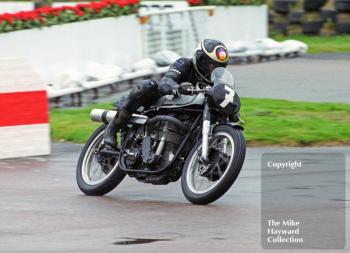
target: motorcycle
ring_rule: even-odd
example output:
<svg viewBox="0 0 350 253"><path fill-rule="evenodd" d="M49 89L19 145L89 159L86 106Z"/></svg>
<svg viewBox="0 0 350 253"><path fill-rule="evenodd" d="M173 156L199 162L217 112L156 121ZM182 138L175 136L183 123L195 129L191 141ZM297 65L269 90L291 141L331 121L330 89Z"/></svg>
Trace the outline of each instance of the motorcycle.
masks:
<svg viewBox="0 0 350 253"><path fill-rule="evenodd" d="M118 108L116 106L113 110L93 109L90 114L91 120L103 123L90 137L83 148L79 158L76 173L77 184L83 193L96 196L103 195L114 189L127 175L135 178L141 182L161 185L176 181L181 178L181 185L184 196L191 202L195 204L208 204L218 199L232 186L239 174L245 158L246 148L242 124L239 114L240 106L240 100L234 89L234 79L228 70L220 67L215 69L211 76L212 86L202 83L193 84L187 83L180 84L183 94L178 96L168 95L161 98L148 108L141 108L131 116L126 128L121 131L118 137L119 146L115 149L109 149L105 147L103 139L104 130L108 123L115 118Z"/></svg>

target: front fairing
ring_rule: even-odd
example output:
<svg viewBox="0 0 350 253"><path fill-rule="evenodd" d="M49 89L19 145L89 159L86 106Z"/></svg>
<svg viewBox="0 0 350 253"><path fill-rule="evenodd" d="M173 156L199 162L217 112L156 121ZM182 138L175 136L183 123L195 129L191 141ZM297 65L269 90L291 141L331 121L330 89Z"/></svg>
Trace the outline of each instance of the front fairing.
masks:
<svg viewBox="0 0 350 253"><path fill-rule="evenodd" d="M234 79L231 73L225 68L217 68L212 72L211 80L214 84L207 93L208 100L210 104L210 106L214 108L224 114L230 116L235 115L240 109L240 99L234 89Z"/></svg>

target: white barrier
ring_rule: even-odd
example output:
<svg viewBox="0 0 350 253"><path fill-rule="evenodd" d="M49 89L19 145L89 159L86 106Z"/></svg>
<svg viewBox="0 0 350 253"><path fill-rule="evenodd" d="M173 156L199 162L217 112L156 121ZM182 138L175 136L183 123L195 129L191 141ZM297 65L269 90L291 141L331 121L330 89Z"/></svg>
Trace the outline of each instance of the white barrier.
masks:
<svg viewBox="0 0 350 253"><path fill-rule="evenodd" d="M129 15L116 18L106 18L54 26L41 29L32 29L0 34L0 57L18 57L26 59L31 63L48 84L54 80L55 73L60 73L69 68L78 69L90 61L106 64L117 65L123 67L130 67L132 63L142 58L142 47L141 28L138 22L136 15Z"/></svg>
<svg viewBox="0 0 350 253"><path fill-rule="evenodd" d="M175 9L151 11L140 14L146 22L142 27L144 38L144 55L148 57L162 50L171 50L183 56L190 56L201 38L205 37L209 12L215 8L213 7L203 6L205 7L179 8L175 8Z"/></svg>
<svg viewBox="0 0 350 253"><path fill-rule="evenodd" d="M13 2L9 1L3 2L1 0L0 5L0 14L5 13L13 13L21 11L28 11L33 10L34 6L34 3L30 1L26 2L21 2L23 1L17 2Z"/></svg>
<svg viewBox="0 0 350 253"><path fill-rule="evenodd" d="M166 10L148 11L141 12L141 16L149 20L143 25L144 41L144 56L150 56L156 52L162 50L172 50L184 56L191 56L200 39L207 38L212 38L220 40L227 44L231 42L239 40L245 42L251 42L257 39L266 38L268 33L268 14L266 5L260 6L244 6L222 7L206 6L187 8L175 8Z"/></svg>
<svg viewBox="0 0 350 253"><path fill-rule="evenodd" d="M215 38L224 42L227 43L231 41L238 41L251 42L257 39L267 38L268 34L268 9L267 5L262 5L260 6L243 6L221 7L216 7L214 13L212 17L208 19L207 32L205 36L209 38Z"/></svg>
<svg viewBox="0 0 350 253"><path fill-rule="evenodd" d="M0 158L20 157L25 156L44 155L50 153L50 140L49 135L48 112L47 98L45 89L46 85L28 63L23 60L16 58L8 58L6 59L0 59L0 109L1 113L0 120Z"/></svg>
<svg viewBox="0 0 350 253"><path fill-rule="evenodd" d="M40 29L32 29L0 34L1 45L0 50L0 57L20 57L28 60L44 79L46 84L53 83L55 75L70 69L79 69L90 61L105 64L115 65L125 68L130 68L132 63L163 49L173 50L185 56L191 56L196 45L201 38L217 38L226 42L234 40L252 40L267 37L267 6L239 6L237 7L216 7L213 16L208 16L208 9L215 7L182 8L178 7L168 10L153 12L148 24L141 25L136 15L123 16L115 18L106 18L53 26Z"/></svg>

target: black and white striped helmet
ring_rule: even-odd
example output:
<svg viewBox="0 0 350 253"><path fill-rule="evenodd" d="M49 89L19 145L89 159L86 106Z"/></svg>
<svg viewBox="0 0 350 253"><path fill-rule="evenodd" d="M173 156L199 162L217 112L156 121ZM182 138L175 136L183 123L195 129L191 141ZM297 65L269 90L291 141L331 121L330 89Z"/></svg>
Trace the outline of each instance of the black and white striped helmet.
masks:
<svg viewBox="0 0 350 253"><path fill-rule="evenodd" d="M200 43L196 49L194 55L193 60L195 69L199 74L201 76L209 82L211 73L215 68L220 67L226 67L228 60L228 51L225 45L221 42L217 40L209 39L203 39Z"/></svg>

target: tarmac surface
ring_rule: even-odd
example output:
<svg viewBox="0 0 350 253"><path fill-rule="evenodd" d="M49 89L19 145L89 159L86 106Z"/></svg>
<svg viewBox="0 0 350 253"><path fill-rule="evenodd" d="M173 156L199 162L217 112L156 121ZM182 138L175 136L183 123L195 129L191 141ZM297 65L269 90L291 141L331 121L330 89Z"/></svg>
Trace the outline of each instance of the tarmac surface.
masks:
<svg viewBox="0 0 350 253"><path fill-rule="evenodd" d="M0 160L0 252L202 252L265 252L261 245L260 197L261 193L261 155L266 152L338 152L346 154L348 161L350 156L350 147L320 148L248 148L244 166L235 184L221 199L208 206L197 206L191 204L183 197L179 181L162 187L140 183L133 179L127 178L111 193L102 197L91 197L83 195L75 184L75 168L82 145L59 143L54 143L51 156ZM303 208L301 213L316 215L322 215L323 205L316 208ZM343 205L343 209L335 211L344 211L344 205L349 203L349 199L344 198L336 200ZM305 178L312 181L312 174L304 173ZM323 177L327 180L330 171L323 171ZM300 250L297 252L321 252L316 250ZM350 229L349 219L345 229ZM269 252L290 252L275 250ZM324 250L323 252L334 252L334 250Z"/></svg>
<svg viewBox="0 0 350 253"><path fill-rule="evenodd" d="M268 98L293 100L300 101L323 102L333 102L350 103L350 53L323 53L325 54L306 55L302 57L272 61L262 63L242 65L238 65L230 67L236 81L236 89L239 95L244 97Z"/></svg>
<svg viewBox="0 0 350 253"><path fill-rule="evenodd" d="M320 229L329 228L329 237L321 238L324 245L334 244L334 236L347 237L346 251L350 251L349 236L345 234L341 227L335 229L329 222L330 216L325 216L325 212L331 210L341 215L347 212L346 221L342 223L349 235L350 223L349 214L350 178L349 167L350 147L298 148L248 148L245 162L240 175L231 189L219 200L208 206L196 206L189 203L183 196L179 182L163 186L147 185L126 177L119 187L104 197L91 197L83 195L76 186L75 177L75 168L82 145L54 143L51 156L0 160L0 252L154 252L291 252L296 250L263 250L261 239L261 182L273 182L273 178L261 173L261 156L267 152L289 152L296 153L319 152L339 152L347 155L346 182L338 179L344 175L344 171L335 171L325 170L302 174L304 182L310 182L310 186L290 188L299 192L298 198L313 198L311 192L319 192L318 187L328 187L328 183L340 182L344 187L345 194L329 197L332 202L313 202L313 206L299 207L299 215L320 217L326 221ZM277 98L302 101L335 102L350 103L350 54L320 54L258 64L238 65L230 67L235 78L237 91L242 97ZM95 102L110 102L129 92L127 85L123 91L113 95L103 96ZM336 252L333 250L300 250L297 252ZM92 99L84 95L85 103L90 103ZM329 195L337 192L330 186ZM316 177L322 183L314 185ZM273 211L279 212L281 208L276 207ZM110 90L106 89L104 94L109 94ZM335 175L339 178L330 180ZM289 213L283 209L281 213Z"/></svg>

